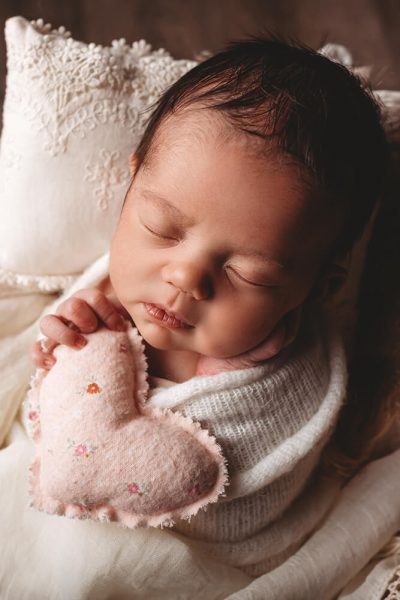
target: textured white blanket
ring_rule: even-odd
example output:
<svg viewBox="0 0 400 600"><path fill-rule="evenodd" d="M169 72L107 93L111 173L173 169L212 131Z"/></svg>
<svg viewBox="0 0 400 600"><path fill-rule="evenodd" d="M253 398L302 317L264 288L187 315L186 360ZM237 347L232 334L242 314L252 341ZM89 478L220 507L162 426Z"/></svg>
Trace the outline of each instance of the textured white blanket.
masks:
<svg viewBox="0 0 400 600"><path fill-rule="evenodd" d="M221 440L231 466L232 483L227 499L203 514L197 521L183 522L176 530L126 530L115 524L81 521L45 514L30 508L27 492L28 468L33 455L33 447L24 428L24 415L20 411L33 369L28 349L39 333L38 321L64 298L31 289L23 294L16 287L0 289L0 598L92 599L146 598L235 599L379 599L400 561L400 555L392 554L387 558L369 561L400 528L400 448L372 462L342 489L338 480L317 480L309 497L301 493L321 446L334 422L343 394L345 380L339 346L333 339L327 346L328 361L321 360L325 351L316 343L298 366L299 369L307 369L315 384L307 392L307 403L300 410L293 403L285 414L284 405L272 393L267 413L262 413L265 402L258 402L271 383L259 383L262 366L247 371L249 390L260 385L252 405L247 404L240 420L228 399L234 402L239 387L243 393L243 379L238 383L239 372L232 372L228 383L224 374L214 376L213 386L206 390L209 377L159 390L150 402L171 406L202 420ZM64 292L67 298L75 290L95 284L107 274L108 254L98 260ZM275 437L261 435L255 417L270 419ZM278 494L269 498L270 505L262 513L262 492L269 493L280 482ZM293 375L282 373L274 385L287 385ZM243 422L243 431L225 424L233 419ZM233 520L229 513L236 504L239 509ZM218 394L214 394L218 376L220 384ZM249 440L239 448L238 439ZM199 414L202 405L208 407L203 415ZM272 497L279 502L274 508L271 503ZM254 579L258 572L270 571ZM285 510L281 516L278 505Z"/></svg>
<svg viewBox="0 0 400 600"><path fill-rule="evenodd" d="M340 480L329 480L313 472L319 461L321 451L333 431L344 399L347 378L346 363L340 339L333 335L322 321L313 317L313 321L303 324L299 337L290 354L282 360L278 357L258 367L222 373L211 377L195 377L181 384L154 390L150 405L179 411L201 422L217 439L227 457L230 482L226 498L198 513L189 523L181 520L174 529L202 542L203 549L253 576L262 574L278 566L301 545L332 504L340 488Z"/></svg>

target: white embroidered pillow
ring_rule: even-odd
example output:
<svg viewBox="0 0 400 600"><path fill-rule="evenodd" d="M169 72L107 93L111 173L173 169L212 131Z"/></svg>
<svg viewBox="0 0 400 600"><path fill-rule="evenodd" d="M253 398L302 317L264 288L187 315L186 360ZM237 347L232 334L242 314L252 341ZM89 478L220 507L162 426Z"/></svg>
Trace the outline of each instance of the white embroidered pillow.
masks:
<svg viewBox="0 0 400 600"><path fill-rule="evenodd" d="M118 219L129 179L128 157L138 143L149 114L148 108L158 98L162 91L198 62L188 60L175 60L163 49L154 51L142 40L126 45L125 40L113 41L109 48L73 40L65 29L53 30L41 20L30 22L21 17L14 17L6 21L7 75L0 154L0 281L51 290L68 285L74 277L107 250Z"/></svg>

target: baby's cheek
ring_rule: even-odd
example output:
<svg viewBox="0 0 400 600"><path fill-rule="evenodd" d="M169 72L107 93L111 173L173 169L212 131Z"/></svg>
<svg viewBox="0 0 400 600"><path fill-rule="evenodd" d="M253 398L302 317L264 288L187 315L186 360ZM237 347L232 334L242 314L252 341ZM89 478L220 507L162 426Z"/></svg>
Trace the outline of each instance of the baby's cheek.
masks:
<svg viewBox="0 0 400 600"><path fill-rule="evenodd" d="M197 341L196 345L199 353L209 357L222 358L229 358L245 351L253 341L253 335L247 330L245 325L236 321L234 317L222 320L207 327L203 325L196 333Z"/></svg>
<svg viewBox="0 0 400 600"><path fill-rule="evenodd" d="M213 314L211 318L204 322L201 333L202 346L207 349L206 355L222 358L232 357L247 351L262 342L271 332L282 316L282 312L277 309L273 310L267 306L243 306L237 305L225 309L218 313Z"/></svg>
<svg viewBox="0 0 400 600"><path fill-rule="evenodd" d="M110 251L109 271L111 280L115 289L117 287L122 290L126 290L132 287L133 281L137 284L141 275L138 268L141 262L137 260L137 252L131 240L124 240L124 236L121 234L115 238L111 246Z"/></svg>
<svg viewBox="0 0 400 600"><path fill-rule="evenodd" d="M121 249L121 245L118 237L114 237L110 247L109 264L109 271L110 277L112 284L118 280L120 276L120 272L122 265L124 255Z"/></svg>

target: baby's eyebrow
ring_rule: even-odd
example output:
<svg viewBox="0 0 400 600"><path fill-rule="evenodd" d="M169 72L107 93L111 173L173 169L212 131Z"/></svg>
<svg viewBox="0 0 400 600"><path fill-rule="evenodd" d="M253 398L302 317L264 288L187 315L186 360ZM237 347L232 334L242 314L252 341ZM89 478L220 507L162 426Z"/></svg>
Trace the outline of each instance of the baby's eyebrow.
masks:
<svg viewBox="0 0 400 600"><path fill-rule="evenodd" d="M191 227L194 223L191 219L165 198L150 190L146 189L140 189L139 192L142 196L158 205L160 209L166 210L170 213L174 220L178 221L182 227Z"/></svg>

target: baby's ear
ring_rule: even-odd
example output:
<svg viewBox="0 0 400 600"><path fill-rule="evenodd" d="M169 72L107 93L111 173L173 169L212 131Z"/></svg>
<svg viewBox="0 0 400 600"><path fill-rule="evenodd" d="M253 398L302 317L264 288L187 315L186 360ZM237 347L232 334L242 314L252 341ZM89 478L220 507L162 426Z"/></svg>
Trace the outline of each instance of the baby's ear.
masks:
<svg viewBox="0 0 400 600"><path fill-rule="evenodd" d="M309 297L309 299L318 302L325 302L334 296L343 285L347 277L348 272L345 267L336 263L330 263L319 276Z"/></svg>
<svg viewBox="0 0 400 600"><path fill-rule="evenodd" d="M136 172L138 163L138 156L136 152L133 152L129 157L129 165L131 177L132 175L133 177Z"/></svg>

